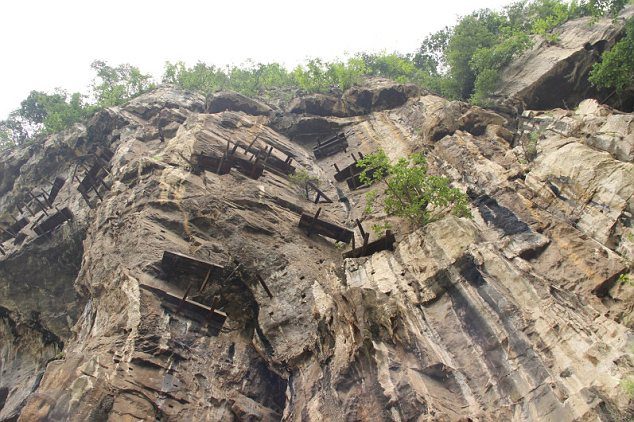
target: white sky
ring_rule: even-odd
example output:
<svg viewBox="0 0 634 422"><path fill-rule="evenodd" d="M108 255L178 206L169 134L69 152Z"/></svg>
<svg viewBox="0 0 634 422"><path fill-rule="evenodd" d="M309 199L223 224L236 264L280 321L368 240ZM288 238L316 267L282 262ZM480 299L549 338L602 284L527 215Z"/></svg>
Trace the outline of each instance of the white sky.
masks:
<svg viewBox="0 0 634 422"><path fill-rule="evenodd" d="M97 58L113 65L129 63L160 78L165 61L184 61L189 64L201 61L218 65L239 64L250 58L260 62L280 62L291 67L310 57L332 59L359 52L399 51L404 53L415 51L425 36L445 26L454 24L458 16L483 7L498 8L512 0L444 0L440 1L390 0L325 0L309 2L285 0L237 0L224 2L184 0L105 0L100 2L88 0L5 0L0 2L0 37L2 57L0 68L0 120L17 107L32 89L49 90L59 87L72 91L87 92L87 87L92 78L90 63Z"/></svg>

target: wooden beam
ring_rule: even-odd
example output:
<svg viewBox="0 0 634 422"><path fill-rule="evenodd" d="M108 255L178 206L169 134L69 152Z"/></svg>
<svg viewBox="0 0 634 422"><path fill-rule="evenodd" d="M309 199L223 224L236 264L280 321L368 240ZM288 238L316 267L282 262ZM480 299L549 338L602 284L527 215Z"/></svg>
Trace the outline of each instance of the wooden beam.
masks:
<svg viewBox="0 0 634 422"><path fill-rule="evenodd" d="M35 233L41 236L50 232L54 230L61 225L67 221L72 220L73 215L69 208L66 207L47 218L35 227L34 228Z"/></svg>
<svg viewBox="0 0 634 422"><path fill-rule="evenodd" d="M256 277L261 285L264 289L271 300L273 297L273 295L266 284L264 280L260 275L260 274L256 272Z"/></svg>
<svg viewBox="0 0 634 422"><path fill-rule="evenodd" d="M330 138L324 142L318 142L317 146L313 148L313 153L317 159L326 157L338 153L338 152L347 150L348 146L347 140L344 134L340 132L337 136Z"/></svg>
<svg viewBox="0 0 634 422"><path fill-rule="evenodd" d="M168 251L164 251L161 263L161 266L166 273L183 273L198 274L200 275L205 274L210 270L215 273L220 274L224 268L217 264L206 261L187 255L176 252Z"/></svg>
<svg viewBox="0 0 634 422"><path fill-rule="evenodd" d="M213 335L217 335L227 319L227 314L221 311L213 309L210 307L186 298L182 303L182 297L158 288L141 283L139 283L139 287L152 293L160 299L163 307L175 313L181 303L179 313L187 318L198 322L202 324L207 324Z"/></svg>
<svg viewBox="0 0 634 422"><path fill-rule="evenodd" d="M352 250L344 253L343 256L345 258L357 258L365 256L368 256L380 251L385 250L394 251L395 236L389 229L384 236L372 242L366 243L364 238L365 245L358 248L354 248L354 243Z"/></svg>
<svg viewBox="0 0 634 422"><path fill-rule="evenodd" d="M333 201L326 195L315 185L310 181L307 181L307 186L311 188L318 193L315 200L315 204L320 203L320 197L322 197L325 199L324 203L332 203Z"/></svg>
<svg viewBox="0 0 634 422"><path fill-rule="evenodd" d="M305 214L301 214L299 225L300 228L304 229L307 235L314 233L334 239L347 244L350 243L353 236L353 232L343 227L336 225L336 224L318 219L319 213L321 210L320 208L315 217Z"/></svg>

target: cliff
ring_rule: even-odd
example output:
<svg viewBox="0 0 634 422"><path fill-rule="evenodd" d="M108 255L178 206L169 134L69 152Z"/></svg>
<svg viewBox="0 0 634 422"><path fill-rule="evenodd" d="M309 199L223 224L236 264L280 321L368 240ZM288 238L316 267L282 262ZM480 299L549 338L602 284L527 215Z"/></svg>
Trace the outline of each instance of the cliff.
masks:
<svg viewBox="0 0 634 422"><path fill-rule="evenodd" d="M625 420L633 415L632 400L621 386L634 372L632 328L634 288L627 278L633 256L634 168L632 152L634 115L621 113L589 100L572 110L529 111L516 120L383 80L371 80L339 97L316 96L293 99L287 109L226 92L208 99L167 86L95 115L87 124L50 137L42 144L18 149L0 158L0 209L4 210L0 265L0 420L517 420ZM349 155L368 154L380 149L393 159L424 151L434 174L446 175L469 196L473 220L449 216L421 228L377 212L365 214L365 191L335 180L335 164L341 169L354 161ZM335 224L340 235L355 229L358 218L366 229L377 223L390 221L397 238L394 246L360 258L342 258L351 247L298 227L302 213L313 217L320 208L319 219ZM320 179L319 189L331 202L314 203L317 191L306 192L285 175L291 165ZM312 149L328 139L336 152L318 160ZM525 151L534 140L534 158ZM338 149L345 137L346 151Z"/></svg>

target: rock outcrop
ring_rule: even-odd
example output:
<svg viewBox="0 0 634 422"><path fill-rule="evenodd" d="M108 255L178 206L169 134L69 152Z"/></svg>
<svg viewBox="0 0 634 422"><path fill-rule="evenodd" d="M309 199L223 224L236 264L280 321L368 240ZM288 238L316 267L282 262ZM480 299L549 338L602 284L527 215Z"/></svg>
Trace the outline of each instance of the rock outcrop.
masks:
<svg viewBox="0 0 634 422"><path fill-rule="evenodd" d="M501 74L501 83L496 96L501 99L512 98L521 103L528 109L545 110L553 108L575 108L583 99L596 98L603 102L607 101L614 106L631 111L634 106L631 95L621 98L606 90L597 90L588 81L589 72L604 51L610 48L622 35L625 21L634 15L634 5L625 7L616 20L607 17L596 20L590 17L568 21L553 31L556 42L550 43L541 37L535 37L533 47L511 63Z"/></svg>
<svg viewBox="0 0 634 422"><path fill-rule="evenodd" d="M201 97L165 87L98 115L91 124L49 138L40 149L20 150L0 159L3 229L25 215L30 220L19 243L5 235L0 256L0 420L42 421L55 420L625 420L633 415L633 403L620 385L633 375L634 286L626 282L634 252L632 224L634 177L631 151L620 144L631 135L632 116L587 101L576 111L526 112L520 128L538 134L536 160L527 162L514 122L483 109L429 95L407 94L403 101L373 99L360 115L301 115L233 105L210 110ZM472 219L448 216L421 229L379 212L364 214L366 189L349 190L345 183L335 183L333 164L350 165L349 153L369 154L380 148L393 160L418 151L426 152L431 172L448 176L471 197ZM297 227L301 213L313 215L321 207L320 218L352 230L358 218L367 227L390 220L398 235L394 251L380 251L368 257L342 259L340 245L316 234L308 236ZM345 198L345 203L315 203L300 185L268 166L259 178L247 163L221 174L222 162L210 171L194 171L196 153L222 161L228 147L247 152L270 151L269 162L289 162L321 180L320 188L330 199ZM42 237L32 230L46 216L35 206L31 217L23 205L27 191L50 190L49 182L59 175L67 181L51 205L70 210L74 218ZM214 263L215 271L196 275L174 272L161 263L166 250ZM104 186L84 199L77 189L87 166L105 155ZM310 148L328 133L344 132L348 151L316 160ZM213 309L226 313L226 320L219 330L204 322ZM194 313L185 312L184 294L200 305ZM176 296L172 307L160 290ZM365 97L360 90L343 97ZM158 128L174 127L169 136Z"/></svg>

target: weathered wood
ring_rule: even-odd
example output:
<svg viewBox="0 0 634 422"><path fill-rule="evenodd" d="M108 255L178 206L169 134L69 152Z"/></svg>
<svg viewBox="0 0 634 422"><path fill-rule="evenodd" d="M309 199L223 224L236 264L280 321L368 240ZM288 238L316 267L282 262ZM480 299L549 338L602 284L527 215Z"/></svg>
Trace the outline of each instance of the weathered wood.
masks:
<svg viewBox="0 0 634 422"><path fill-rule="evenodd" d="M307 187L309 187L313 189L317 194L314 202L315 204L322 203L332 203L333 201L322 191L313 183L309 181L307 183ZM325 199L323 200L325 201L320 201L321 198Z"/></svg>
<svg viewBox="0 0 634 422"><path fill-rule="evenodd" d="M334 177L337 182L342 182L351 177L353 177L359 174L363 171L363 168L359 167L355 161L341 170L338 169L338 167L334 167L337 169L337 173L335 173Z"/></svg>
<svg viewBox="0 0 634 422"><path fill-rule="evenodd" d="M17 233L14 239L13 244L17 246L18 245L22 244L23 242L27 237L28 236L24 233L20 232L21 233Z"/></svg>
<svg viewBox="0 0 634 422"><path fill-rule="evenodd" d="M198 169L212 172L220 175L224 175L229 173L232 166L233 162L232 156L224 157L214 157L208 156L201 154L192 154L191 160Z"/></svg>
<svg viewBox="0 0 634 422"><path fill-rule="evenodd" d="M161 299L161 305L168 310L181 315L191 320L196 321L202 324L207 324L212 335L217 335L227 319L226 313L189 299L183 301L181 297L166 291L146 284L140 283L138 286L152 293Z"/></svg>
<svg viewBox="0 0 634 422"><path fill-rule="evenodd" d="M46 210L47 206L44 205L37 196L35 196L30 190L28 193L32 200L36 202L43 213L48 216L48 214Z"/></svg>
<svg viewBox="0 0 634 422"><path fill-rule="evenodd" d="M164 251L161 263L161 266L166 273L185 273L194 274L202 276L206 274L210 269L213 273L220 274L223 270L225 268L217 264L206 261L187 255L176 252L168 251Z"/></svg>
<svg viewBox="0 0 634 422"><path fill-rule="evenodd" d="M86 169L83 165L82 168L85 168L86 172L83 179L79 183L77 189L91 208L89 192L92 189L99 198L100 200L104 200L98 189L100 183L106 190L110 189L103 179L105 175L101 175L101 171L106 172L106 171L102 164L97 161L95 161L91 167Z"/></svg>
<svg viewBox="0 0 634 422"><path fill-rule="evenodd" d="M319 142L318 145L313 148L313 152L316 158L318 159L333 155L341 151L345 151L348 147L348 143L345 134L341 133L323 142Z"/></svg>
<svg viewBox="0 0 634 422"><path fill-rule="evenodd" d="M264 289L271 300L273 297L273 295L266 284L264 280L260 275L259 273L256 273L256 277L261 285Z"/></svg>
<svg viewBox="0 0 634 422"><path fill-rule="evenodd" d="M10 226L5 230L13 236L15 238L20 231L25 227L27 226L29 222L28 218L24 217L20 218L22 219L17 220Z"/></svg>
<svg viewBox="0 0 634 422"><path fill-rule="evenodd" d="M353 232L345 228L329 222L324 221L312 216L302 213L299 222L299 227L305 230L308 235L314 233L331 238L344 243L349 244L353 236Z"/></svg>
<svg viewBox="0 0 634 422"><path fill-rule="evenodd" d="M245 175L250 178L257 180L261 177L264 171L264 166L257 156L255 161L251 161L245 157L237 154L233 156L234 160L234 167L241 173Z"/></svg>
<svg viewBox="0 0 634 422"><path fill-rule="evenodd" d="M50 216L44 220L34 228L35 233L41 236L52 231L67 221L72 220L73 215L69 208L65 207Z"/></svg>
<svg viewBox="0 0 634 422"><path fill-rule="evenodd" d="M359 172L359 173L353 176L346 179L345 180L350 190L354 190L367 186L366 184L361 181L361 172ZM366 172L366 176L371 179L373 176L376 170L374 169L370 169Z"/></svg>
<svg viewBox="0 0 634 422"><path fill-rule="evenodd" d="M390 230L386 231L386 235L372 242L368 243L364 241L364 245L358 248L354 248L347 252L343 253L343 258L356 258L360 257L369 256L377 252L385 250L394 251L395 236Z"/></svg>

